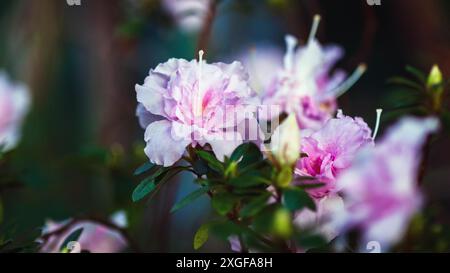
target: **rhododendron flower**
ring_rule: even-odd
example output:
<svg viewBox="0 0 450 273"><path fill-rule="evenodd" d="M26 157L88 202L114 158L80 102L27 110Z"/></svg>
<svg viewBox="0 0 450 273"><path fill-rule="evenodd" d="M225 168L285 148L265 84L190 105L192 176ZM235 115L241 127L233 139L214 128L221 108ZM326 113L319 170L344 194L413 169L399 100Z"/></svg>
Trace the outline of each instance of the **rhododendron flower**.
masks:
<svg viewBox="0 0 450 273"><path fill-rule="evenodd" d="M336 71L332 76L330 72L334 65L343 55L343 51L340 47L334 46L330 46L322 47L315 38L315 34L317 30L320 19L320 17L316 15L310 37L306 45L296 49L297 45L297 40L291 36L286 36L287 52L284 58L284 68L275 75L274 79L262 95L264 105L279 105L284 113L296 113L299 124L302 129L307 128L318 129L329 119L335 114L337 104L336 99L352 86L365 70L365 66L360 66L352 77L345 81L346 73L340 70ZM268 119L274 118L272 117L265 117Z"/></svg>
<svg viewBox="0 0 450 273"><path fill-rule="evenodd" d="M181 29L188 32L197 31L202 28L204 24L209 11L209 7L211 4L211 0L163 0L162 3L163 8L171 15Z"/></svg>
<svg viewBox="0 0 450 273"><path fill-rule="evenodd" d="M322 128L301 138L301 152L305 155L297 162L296 175L313 177L315 183L319 182L324 184L324 186L309 190L310 195L316 198L322 198L335 191L335 181L340 172L350 166L357 152L363 147L369 145L373 145L372 131L364 121L360 118L353 118L345 116L340 111L336 118L328 120Z"/></svg>
<svg viewBox="0 0 450 273"><path fill-rule="evenodd" d="M421 119L408 117L402 120L388 131L387 135L373 148L368 148L361 151L350 168L342 173L337 182L337 187L341 189L345 200L345 213L334 214L334 224L344 231L355 228L361 229L363 244L372 241L378 241L384 250L391 245L397 243L402 237L412 216L420 209L422 202L422 196L418 187L418 175L422 148L428 135L438 129L438 121L433 118Z"/></svg>
<svg viewBox="0 0 450 273"><path fill-rule="evenodd" d="M151 162L161 165L170 166L180 159L188 145L196 146L209 144L217 157L222 160L225 155L229 155L246 137L245 126L240 126L244 123L251 123L250 127L257 130L257 123L254 117L255 106L259 104L254 92L248 85L248 76L239 62L228 64L221 63L209 64L202 60L202 54L200 54L200 61L188 61L181 59L171 59L167 62L159 65L155 69L151 70L143 85L136 85L137 99L141 106L137 106L141 124L145 126L145 140L147 144L145 151Z"/></svg>
<svg viewBox="0 0 450 273"><path fill-rule="evenodd" d="M25 116L29 109L30 99L30 95L28 90L24 85L12 83L4 73L0 72L0 150L7 151L15 147L20 137L20 129Z"/></svg>
<svg viewBox="0 0 450 273"><path fill-rule="evenodd" d="M104 225L88 221L81 221L73 225L66 227L70 220L62 222L58 223L51 221L47 221L46 225L43 232L43 236L54 232L55 234L49 237L40 248L40 252L45 253L60 253L64 243L66 242L67 237L76 231L82 229L82 232L80 236L76 241L80 249L75 248L70 251L74 253L84 251L88 251L92 253L116 253L124 250L129 246L126 240L120 232ZM58 230L62 230L62 232L57 232Z"/></svg>

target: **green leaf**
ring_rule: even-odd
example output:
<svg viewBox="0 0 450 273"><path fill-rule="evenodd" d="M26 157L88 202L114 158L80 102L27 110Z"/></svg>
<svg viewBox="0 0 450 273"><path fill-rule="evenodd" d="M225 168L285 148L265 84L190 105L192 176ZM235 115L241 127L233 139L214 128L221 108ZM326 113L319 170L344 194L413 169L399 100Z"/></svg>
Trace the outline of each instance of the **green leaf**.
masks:
<svg viewBox="0 0 450 273"><path fill-rule="evenodd" d="M133 202L137 202L139 201L152 192L156 189L156 186L155 181L152 177L148 177L142 181L141 182L135 189L132 194L132 198Z"/></svg>
<svg viewBox="0 0 450 273"><path fill-rule="evenodd" d="M134 173L135 177L136 176L140 175L148 171L154 167L155 167L155 164L154 164L150 162L147 162L145 163L138 168L136 170Z"/></svg>
<svg viewBox="0 0 450 273"><path fill-rule="evenodd" d="M140 183L135 189L132 194L132 198L133 202L137 202L141 200L156 189L157 184L155 180L160 176L166 172L168 171L168 169L157 166L158 168L154 173L145 179L140 182Z"/></svg>
<svg viewBox="0 0 450 273"><path fill-rule="evenodd" d="M60 248L61 253L62 252L64 252L68 251L67 247L70 242L77 241L80 237L84 229L85 228L79 228L70 234L64 241Z"/></svg>
<svg viewBox="0 0 450 273"><path fill-rule="evenodd" d="M248 147L243 155L242 159L239 163L239 168L242 169L252 164L254 164L262 160L263 160L263 156L258 146L257 146L253 143L248 143Z"/></svg>
<svg viewBox="0 0 450 273"><path fill-rule="evenodd" d="M233 186L241 188L245 188L252 187L264 184L265 185L270 185L271 181L261 175L261 174L257 172L254 172L239 176L230 180L229 179L229 184Z"/></svg>
<svg viewBox="0 0 450 273"><path fill-rule="evenodd" d="M213 207L219 215L224 216L232 210L234 206L236 199L236 197L228 193L219 193L221 194L217 194L212 197L212 205Z"/></svg>
<svg viewBox="0 0 450 273"><path fill-rule="evenodd" d="M230 157L230 160L233 161L238 161L242 158L249 148L249 143L246 143L242 144L235 149Z"/></svg>
<svg viewBox="0 0 450 273"><path fill-rule="evenodd" d="M390 79L389 78L388 83L402 85L411 88L415 90L423 90L423 86L415 82L405 78L399 77L394 77Z"/></svg>
<svg viewBox="0 0 450 273"><path fill-rule="evenodd" d="M229 237L233 235L238 235L242 234L245 230L245 228L231 221L228 221L224 222L215 222L210 224L209 230L210 232L223 240L228 240Z"/></svg>
<svg viewBox="0 0 450 273"><path fill-rule="evenodd" d="M410 66L406 66L406 71L407 71L416 77L421 83L425 83L426 81L426 77L425 73L418 69L414 67Z"/></svg>
<svg viewBox="0 0 450 273"><path fill-rule="evenodd" d="M303 190L296 188L289 188L284 190L283 199L286 208L293 212L304 208L308 208L314 211L316 210L316 206L314 202L307 192Z"/></svg>
<svg viewBox="0 0 450 273"><path fill-rule="evenodd" d="M171 213L173 213L183 208L199 198L200 197L205 194L209 191L209 187L203 187L191 193L184 198L173 206L171 210Z"/></svg>
<svg viewBox="0 0 450 273"><path fill-rule="evenodd" d="M195 235L194 237L193 246L195 250L197 250L201 248L207 241L209 237L209 224L203 224L198 230Z"/></svg>
<svg viewBox="0 0 450 273"><path fill-rule="evenodd" d="M305 249L310 249L322 247L327 244L327 240L322 236L317 234L312 234L308 232L304 233L302 233L298 236L296 236L295 240L299 246Z"/></svg>
<svg viewBox="0 0 450 273"><path fill-rule="evenodd" d="M209 167L214 170L220 173L223 173L224 171L224 167L222 163L212 154L208 152L204 151L196 151L196 152L199 157L207 162Z"/></svg>
<svg viewBox="0 0 450 273"><path fill-rule="evenodd" d="M155 166L160 168L150 176L145 179L137 186L133 192L132 197L133 202L139 201L152 192L159 188L158 186L166 182L179 173L185 170L189 170L189 168L181 166L180 167L164 168L159 166Z"/></svg>
<svg viewBox="0 0 450 273"><path fill-rule="evenodd" d="M265 193L261 196L255 198L241 209L240 214L243 217L251 217L255 215L261 211L267 204L267 200L270 198L271 194L267 192L268 193Z"/></svg>

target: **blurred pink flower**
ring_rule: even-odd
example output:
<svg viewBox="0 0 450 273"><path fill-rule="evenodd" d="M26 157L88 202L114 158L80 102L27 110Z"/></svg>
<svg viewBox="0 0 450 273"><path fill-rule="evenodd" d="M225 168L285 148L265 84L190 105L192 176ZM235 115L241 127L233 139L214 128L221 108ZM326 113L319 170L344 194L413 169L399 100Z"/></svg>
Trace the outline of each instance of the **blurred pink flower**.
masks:
<svg viewBox="0 0 450 273"><path fill-rule="evenodd" d="M333 215L335 225L344 231L355 228L361 229L363 242L376 241L385 249L399 241L402 237L412 216L420 209L422 202L422 196L418 187L417 177L421 160L421 152L428 135L438 129L438 120L433 118L421 119L408 117L403 119L388 131L385 137L374 147L362 150L350 168L343 172L337 181L337 187L342 191L345 201L346 210L342 213Z"/></svg>
<svg viewBox="0 0 450 273"><path fill-rule="evenodd" d="M127 248L127 242L120 232L98 223L87 221L82 221L70 226L62 232L49 237L47 241L41 246L40 252L45 253L60 253L62 245L71 234L77 230L82 229L82 233L75 243L79 244L80 249L73 249L72 253L83 251L88 251L92 253L115 253L123 251ZM47 222L42 235L45 235L54 232L66 226L70 221L70 220L58 223L51 221Z"/></svg>
<svg viewBox="0 0 450 273"><path fill-rule="evenodd" d="M339 235L339 231L333 224L330 220L334 214L340 214L344 209L344 201L339 195L335 194L331 194L319 199L314 199L316 206L316 211L313 211L307 208L300 211L295 214L294 224L301 229L314 229L316 233L322 235L327 241L331 241Z"/></svg>
<svg viewBox="0 0 450 273"><path fill-rule="evenodd" d="M179 27L183 30L189 32L194 32L200 30L203 26L208 15L211 0L163 0L162 3L163 8L171 15Z"/></svg>
<svg viewBox="0 0 450 273"><path fill-rule="evenodd" d="M353 118L346 116L339 112L336 118L328 120L322 128L309 134L303 135L301 142L301 151L305 156L300 159L297 163L296 174L300 176L314 177L314 183L324 183L325 185L321 187L309 190L310 195L315 198L321 198L327 196L331 193L335 193L335 181L340 172L350 166L356 154L361 148L369 145L373 145L373 139L371 135L371 130L362 118Z"/></svg>
<svg viewBox="0 0 450 273"><path fill-rule="evenodd" d="M15 147L20 138L20 129L25 116L29 109L30 101L30 95L28 90L24 85L12 83L4 73L0 72L0 149L7 151Z"/></svg>
<svg viewBox="0 0 450 273"><path fill-rule="evenodd" d="M235 57L232 58L240 61L248 72L250 77L249 80L251 87L258 93L263 94L275 80L277 73L283 69L283 54L282 50L274 46L261 44L246 50L240 53Z"/></svg>
<svg viewBox="0 0 450 273"><path fill-rule="evenodd" d="M145 137L147 144L145 151L151 162L169 167L182 157L188 145L196 146L209 144L217 157L221 160L232 152L245 139L245 132L241 131L242 124L248 122L256 125L256 120L254 116L255 106L259 105L259 101L248 84L248 76L239 62L228 64L221 63L209 64L203 61L188 61L181 59L170 59L168 62L158 65L145 80L143 85L136 85L137 99L140 104L137 111L141 124L146 128Z"/></svg>
<svg viewBox="0 0 450 273"><path fill-rule="evenodd" d="M268 78L272 79L271 81L265 80L265 84L269 83L261 94L264 105L279 105L282 112L289 114L296 113L299 125L303 129L318 129L329 119L333 116L337 108L337 98L350 88L359 78L365 70L365 66L360 66L353 75L346 80L346 73L341 70L337 70L332 74L329 73L336 63L343 55L343 51L340 47L332 45L328 46L321 46L315 37L316 32L320 21L320 16L316 16L314 22L309 39L305 45L297 48L297 39L291 35L286 36L287 51L284 57L284 67L277 69L278 65L274 62L273 69ZM269 116L264 119L271 119L275 117Z"/></svg>

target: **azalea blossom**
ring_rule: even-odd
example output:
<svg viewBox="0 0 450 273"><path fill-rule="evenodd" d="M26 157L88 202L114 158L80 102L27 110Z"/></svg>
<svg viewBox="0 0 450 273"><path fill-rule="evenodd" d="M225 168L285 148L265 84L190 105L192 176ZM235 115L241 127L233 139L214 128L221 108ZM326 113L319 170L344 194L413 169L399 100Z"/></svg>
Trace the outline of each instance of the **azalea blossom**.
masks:
<svg viewBox="0 0 450 273"><path fill-rule="evenodd" d="M78 253L82 251L88 251L92 253L116 253L125 250L128 246L127 241L119 231L98 223L90 221L80 221L68 226L71 221L70 219L62 222L47 221L43 231L43 237L50 233L56 233L44 241L40 249L40 253L60 253L64 243L67 243L66 238L78 230L82 230L80 237L76 241L71 250L72 253ZM123 213L116 213L111 219L118 227L122 228L126 227L127 222ZM63 232L56 232L60 230Z"/></svg>
<svg viewBox="0 0 450 273"><path fill-rule="evenodd" d="M334 74L330 75L330 71L338 60L343 56L343 50L339 47L334 45L322 47L315 37L320 20L320 16L316 16L314 22L308 42L303 46L297 47L298 42L296 38L289 35L286 37L287 51L283 61L284 65L283 69L274 74L274 78L262 95L264 105L279 105L282 111L289 114L296 113L299 124L302 129L306 128L317 129L321 127L324 123L334 115L337 107L337 98L350 88L365 71L365 66L360 66L352 76L346 80L346 73L341 70L337 70ZM274 118L272 117L265 117L268 119Z"/></svg>
<svg viewBox="0 0 450 273"><path fill-rule="evenodd" d="M5 73L0 72L0 150L8 151L14 148L17 144L20 138L20 130L24 119L29 109L30 101L30 94L26 86L22 84L16 84L11 82Z"/></svg>
<svg viewBox="0 0 450 273"><path fill-rule="evenodd" d="M328 120L322 128L309 134L305 133L301 140L301 151L304 156L297 162L296 174L300 176L305 176L314 178L314 183L324 183L321 187L309 190L310 195L316 198L321 198L335 192L335 182L337 177L342 171L350 166L357 152L362 148L366 146L370 146L374 144L371 130L361 117L352 118L345 115L340 111L336 118Z"/></svg>
<svg viewBox="0 0 450 273"><path fill-rule="evenodd" d="M137 111L141 123L146 129L145 136L146 146L145 151L151 162L161 165L168 166L172 165L182 157L188 145L196 146L209 144L218 159L223 160L225 155L230 155L232 151L246 139L247 135L245 128L251 128L257 131L257 123L254 115L255 107L260 104L253 91L248 84L248 76L239 61L228 64L221 63L207 64L202 58L203 52L200 52L200 60L187 61L182 59L171 59L151 70L143 85L136 85L137 99L140 104ZM249 122L251 126L241 126Z"/></svg>
<svg viewBox="0 0 450 273"><path fill-rule="evenodd" d="M362 243L364 244L370 241L378 241L384 250L393 244L397 243L402 237L412 216L420 209L423 197L418 187L418 175L422 148L429 134L436 131L438 127L438 120L433 118L422 119L409 117L403 119L389 130L386 135L375 147L367 148L361 151L350 168L343 172L337 181L337 186L341 191L345 199L345 209L342 213L333 215L335 225L345 232L350 229L359 228L362 233Z"/></svg>

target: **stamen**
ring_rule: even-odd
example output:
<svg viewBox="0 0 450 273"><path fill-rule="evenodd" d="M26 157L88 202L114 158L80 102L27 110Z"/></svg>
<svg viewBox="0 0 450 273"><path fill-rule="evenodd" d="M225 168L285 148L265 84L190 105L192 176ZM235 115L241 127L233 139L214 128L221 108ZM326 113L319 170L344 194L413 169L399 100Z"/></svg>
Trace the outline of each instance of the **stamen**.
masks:
<svg viewBox="0 0 450 273"><path fill-rule="evenodd" d="M198 79L198 92L192 94L196 97L192 99L194 103L193 107L193 111L196 117L201 116L202 112L202 102L203 98L202 91L203 90L202 85L203 64L203 59L204 51L200 50L198 54L199 56L199 60Z"/></svg>
<svg viewBox="0 0 450 273"><path fill-rule="evenodd" d="M308 44L312 42L315 39L318 29L321 19L321 16L317 14L317 15L314 16L313 23L308 40Z"/></svg>
<svg viewBox="0 0 450 273"><path fill-rule="evenodd" d="M338 87L329 92L325 95L326 97L333 96L337 98L343 95L360 79L367 69L367 66L364 64L360 64L352 75Z"/></svg>
<svg viewBox="0 0 450 273"><path fill-rule="evenodd" d="M343 110L342 109L338 109L337 112L337 118L341 117L345 114L343 114Z"/></svg>
<svg viewBox="0 0 450 273"><path fill-rule="evenodd" d="M383 110L384 109L378 109L376 110L377 116L376 123L374 131L372 138L373 139L375 139L378 133L380 124L381 117Z"/></svg>
<svg viewBox="0 0 450 273"><path fill-rule="evenodd" d="M284 65L286 70L291 71L292 71L294 64L295 49L298 43L298 41L294 36L290 35L286 35L285 40L287 48L287 51L284 57Z"/></svg>

